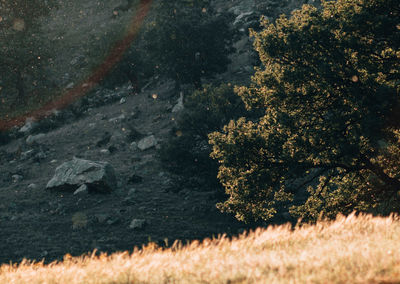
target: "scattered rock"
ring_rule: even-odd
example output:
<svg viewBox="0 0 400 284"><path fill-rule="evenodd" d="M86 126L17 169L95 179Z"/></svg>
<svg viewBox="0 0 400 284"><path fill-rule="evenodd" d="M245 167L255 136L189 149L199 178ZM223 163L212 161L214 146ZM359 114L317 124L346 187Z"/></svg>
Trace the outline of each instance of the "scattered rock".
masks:
<svg viewBox="0 0 400 284"><path fill-rule="evenodd" d="M12 175L12 179L13 183L15 183L19 182L23 180L23 176L15 174L16 175Z"/></svg>
<svg viewBox="0 0 400 284"><path fill-rule="evenodd" d="M30 190L34 190L37 189L37 185L33 183L29 184L27 188Z"/></svg>
<svg viewBox="0 0 400 284"><path fill-rule="evenodd" d="M82 185L73 193L74 195L81 194L87 194L88 192L88 187L84 184Z"/></svg>
<svg viewBox="0 0 400 284"><path fill-rule="evenodd" d="M116 187L117 183L115 173L113 168L108 162L97 162L75 158L72 160L64 163L56 168L54 177L48 182L46 188L48 189L69 190L74 191L85 183L89 192L110 192Z"/></svg>
<svg viewBox="0 0 400 284"><path fill-rule="evenodd" d="M105 222L109 225L113 225L116 224L120 222L120 218L116 216L115 217L107 218L109 219Z"/></svg>
<svg viewBox="0 0 400 284"><path fill-rule="evenodd" d="M234 25L236 25L240 23L243 24L243 22L246 23L246 18L255 14L255 12L254 11L250 11L248 12L244 12L237 16L233 24Z"/></svg>
<svg viewBox="0 0 400 284"><path fill-rule="evenodd" d="M109 155L111 152L107 149L101 149L100 152L102 154Z"/></svg>
<svg viewBox="0 0 400 284"><path fill-rule="evenodd" d="M172 113L176 113L182 111L184 109L183 100L183 92L181 92L180 95L179 100L178 98L177 103L172 109Z"/></svg>
<svg viewBox="0 0 400 284"><path fill-rule="evenodd" d="M36 151L32 149L21 153L20 158L22 159L20 160L25 160L30 158L34 156L36 152L34 152Z"/></svg>
<svg viewBox="0 0 400 284"><path fill-rule="evenodd" d="M134 143L133 141L130 145L131 150L136 150L138 147L138 143L134 141Z"/></svg>
<svg viewBox="0 0 400 284"><path fill-rule="evenodd" d="M37 125L37 123L36 123L31 119L33 118L28 118L25 124L25 125L20 128L18 132L25 134L26 134L32 131Z"/></svg>
<svg viewBox="0 0 400 284"><path fill-rule="evenodd" d="M74 87L74 83L72 82L71 82L64 88L68 89L72 89Z"/></svg>
<svg viewBox="0 0 400 284"><path fill-rule="evenodd" d="M141 150L143 151L151 148L156 146L157 145L157 141L154 135L150 135L142 139L137 143L137 147Z"/></svg>
<svg viewBox="0 0 400 284"><path fill-rule="evenodd" d="M29 135L26 140L26 142L29 146L30 145L34 143L38 143L44 136L45 138L45 134L41 133L40 134L34 135Z"/></svg>
<svg viewBox="0 0 400 284"><path fill-rule="evenodd" d="M128 192L128 196L132 196L136 194L137 190L135 188L131 188Z"/></svg>
<svg viewBox="0 0 400 284"><path fill-rule="evenodd" d="M38 162L39 161L46 159L47 157L46 153L45 153L41 151L42 152L37 153L34 157L34 160Z"/></svg>
<svg viewBox="0 0 400 284"><path fill-rule="evenodd" d="M101 224L106 222L110 217L108 214L100 213L99 214L95 214L95 217L98 222L101 223Z"/></svg>
<svg viewBox="0 0 400 284"><path fill-rule="evenodd" d="M143 229L147 223L145 219L133 219L130 224L129 227L131 229Z"/></svg>
<svg viewBox="0 0 400 284"><path fill-rule="evenodd" d="M120 115L120 116L109 119L108 121L112 123L118 123L123 122L126 118L127 117L123 114Z"/></svg>
<svg viewBox="0 0 400 284"><path fill-rule="evenodd" d="M121 98L119 103L122 104L126 103L126 99L127 98L123 97Z"/></svg>

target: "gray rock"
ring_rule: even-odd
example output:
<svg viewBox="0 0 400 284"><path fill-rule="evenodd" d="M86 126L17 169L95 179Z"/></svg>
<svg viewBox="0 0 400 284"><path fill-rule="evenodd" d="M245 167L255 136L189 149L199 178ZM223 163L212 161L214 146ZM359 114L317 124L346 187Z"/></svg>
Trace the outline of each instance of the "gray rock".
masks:
<svg viewBox="0 0 400 284"><path fill-rule="evenodd" d="M110 151L107 149L101 149L100 152L101 154L108 155L110 154Z"/></svg>
<svg viewBox="0 0 400 284"><path fill-rule="evenodd" d="M96 220L100 223L104 223L111 217L107 214L99 213L100 214L95 214L95 216Z"/></svg>
<svg viewBox="0 0 400 284"><path fill-rule="evenodd" d="M156 146L157 145L157 141L154 135L150 135L142 139L137 143L137 147L141 150L143 151L151 148Z"/></svg>
<svg viewBox="0 0 400 284"><path fill-rule="evenodd" d="M74 83L72 82L71 82L64 88L68 89L72 89L74 87Z"/></svg>
<svg viewBox="0 0 400 284"><path fill-rule="evenodd" d="M81 194L87 194L88 192L88 187L84 184L80 186L74 193L74 195Z"/></svg>
<svg viewBox="0 0 400 284"><path fill-rule="evenodd" d="M25 160L30 158L34 156L36 154L35 150L32 149L21 153L21 157L20 155L21 160Z"/></svg>
<svg viewBox="0 0 400 284"><path fill-rule="evenodd" d="M136 150L138 147L138 143L134 141L134 143L133 141L130 145L130 149L132 150Z"/></svg>
<svg viewBox="0 0 400 284"><path fill-rule="evenodd" d="M131 188L128 192L128 196L134 196L136 194L137 190L135 188Z"/></svg>
<svg viewBox="0 0 400 284"><path fill-rule="evenodd" d="M109 225L113 225L116 224L120 222L120 218L116 216L108 218L107 222L105 222Z"/></svg>
<svg viewBox="0 0 400 284"><path fill-rule="evenodd" d="M145 219L133 219L130 224L129 227L131 229L143 229L147 223Z"/></svg>
<svg viewBox="0 0 400 284"><path fill-rule="evenodd" d="M123 97L121 98L119 103L122 104L126 103L126 98Z"/></svg>
<svg viewBox="0 0 400 284"><path fill-rule="evenodd" d="M127 117L123 114L120 115L120 116L113 118L109 119L109 122L114 123L118 123L124 121L126 118Z"/></svg>
<svg viewBox="0 0 400 284"><path fill-rule="evenodd" d="M32 190L37 189L37 185L33 183L29 184L27 188L30 190Z"/></svg>
<svg viewBox="0 0 400 284"><path fill-rule="evenodd" d="M181 92L180 95L179 99L178 99L176 104L172 109L172 113L176 113L182 111L184 109L183 100L183 92Z"/></svg>
<svg viewBox="0 0 400 284"><path fill-rule="evenodd" d="M87 186L89 191L102 192L110 192L118 185L113 167L108 162L98 162L81 159L75 158L74 159L64 163L57 167L55 171L55 175L53 177L48 183L46 187L48 189L54 189L74 191L84 184Z"/></svg>
<svg viewBox="0 0 400 284"><path fill-rule="evenodd" d="M42 152L37 153L34 157L34 158L36 161L40 161L46 159L47 157L46 153Z"/></svg>
<svg viewBox="0 0 400 284"><path fill-rule="evenodd" d="M19 182L23 180L23 176L15 174L16 175L12 175L12 179L13 183L15 183Z"/></svg>
<svg viewBox="0 0 400 284"><path fill-rule="evenodd" d="M45 134L41 133L40 134L34 135L29 135L26 140L26 142L28 145L32 145L31 144L40 142L41 139L45 137Z"/></svg>
<svg viewBox="0 0 400 284"><path fill-rule="evenodd" d="M245 22L247 17L254 15L255 13L254 11L250 11L248 12L244 12L237 16L233 24L236 25L242 22Z"/></svg>
<svg viewBox="0 0 400 284"><path fill-rule="evenodd" d="M37 126L37 122L36 124L32 119L27 119L27 120L24 126L21 127L18 132L26 134L27 133L31 132L34 128L35 127Z"/></svg>

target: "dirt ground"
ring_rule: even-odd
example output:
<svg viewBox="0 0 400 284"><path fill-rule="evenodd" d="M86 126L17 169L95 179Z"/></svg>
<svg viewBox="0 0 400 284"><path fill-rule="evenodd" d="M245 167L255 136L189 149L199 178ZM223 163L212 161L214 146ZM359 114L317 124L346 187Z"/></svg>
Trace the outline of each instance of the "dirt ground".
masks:
<svg viewBox="0 0 400 284"><path fill-rule="evenodd" d="M19 262L24 258L49 262L62 259L65 254L79 255L97 250L103 252L125 251L152 241L161 244L169 244L178 239L182 241L216 236L223 233L234 234L246 227L231 216L221 214L215 207L215 201L213 192L194 192L186 189L175 194L172 189L173 185L157 158L157 149L153 148L143 151L131 146L128 137L129 129L133 127L144 136L153 134L161 145L170 133L176 114L171 112L171 105L176 98L170 102L152 98L153 90L129 96L124 104L116 103L89 110L84 117L47 133L36 143L28 145L24 136L0 148L0 263ZM107 161L114 167L120 185L112 194L87 194L75 195L71 192L55 192L44 189L54 174L55 168L63 162L71 160L74 156L95 161ZM129 225L132 219L145 219L147 223L143 229L138 230L130 229ZM45 153L40 158L26 154L30 149L35 153ZM102 138L112 136L109 142L101 145ZM126 118L108 121L123 114ZM111 153L102 153L101 149L111 149ZM128 182L133 175L140 176Z"/></svg>

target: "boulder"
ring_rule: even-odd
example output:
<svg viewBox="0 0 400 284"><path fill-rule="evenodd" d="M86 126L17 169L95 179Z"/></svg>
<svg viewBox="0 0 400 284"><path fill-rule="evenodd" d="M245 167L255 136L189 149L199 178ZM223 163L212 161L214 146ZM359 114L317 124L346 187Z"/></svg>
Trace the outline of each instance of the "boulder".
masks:
<svg viewBox="0 0 400 284"><path fill-rule="evenodd" d="M73 160L65 162L56 168L54 177L48 182L46 188L49 189L68 190L74 192L83 185L87 186L89 192L111 192L117 185L115 173L113 168L108 162L98 162L75 158Z"/></svg>

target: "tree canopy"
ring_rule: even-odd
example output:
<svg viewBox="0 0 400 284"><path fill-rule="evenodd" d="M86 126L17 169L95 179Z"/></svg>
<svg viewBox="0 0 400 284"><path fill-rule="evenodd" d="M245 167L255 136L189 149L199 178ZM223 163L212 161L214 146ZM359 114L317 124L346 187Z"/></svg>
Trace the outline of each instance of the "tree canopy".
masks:
<svg viewBox="0 0 400 284"><path fill-rule="evenodd" d="M164 1L154 4L154 20L148 25L147 40L149 44L147 50L151 53L159 73L167 76L173 79L179 84L183 84L187 83L196 85L198 88L201 84L201 78L208 77L225 70L229 60L228 56L232 50L232 31L229 25L230 16L224 15L216 16L209 0L173 0L169 1Z"/></svg>
<svg viewBox="0 0 400 284"><path fill-rule="evenodd" d="M219 205L220 209L235 213L239 220L270 219L279 211L289 211L294 216L313 221L320 216L332 217L340 212L346 214L354 210L381 213L387 213L400 210L400 124L395 115L399 111L400 53L400 3L396 0L338 0L323 2L321 10L309 5L304 5L301 10L294 11L289 18L282 16L273 23L263 20L261 32L251 32L255 40L254 44L263 65L256 72L249 87L238 87L237 91L249 109L262 109L264 114L257 119L241 118L228 124L222 132L216 132L210 135L213 151L212 155L220 164L218 176L230 198Z"/></svg>

